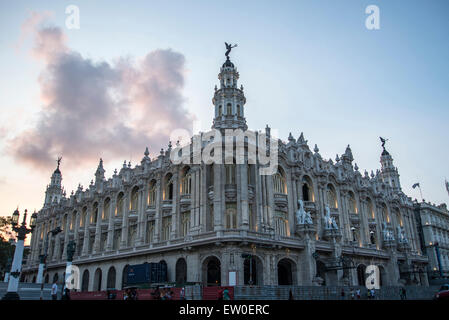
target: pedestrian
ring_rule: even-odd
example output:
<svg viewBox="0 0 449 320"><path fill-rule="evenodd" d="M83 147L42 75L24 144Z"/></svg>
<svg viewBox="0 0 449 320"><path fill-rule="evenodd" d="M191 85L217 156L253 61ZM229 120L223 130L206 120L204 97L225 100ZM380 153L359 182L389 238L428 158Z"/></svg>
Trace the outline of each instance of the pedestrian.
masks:
<svg viewBox="0 0 449 320"><path fill-rule="evenodd" d="M223 290L221 289L219 289L218 294L218 300L223 300Z"/></svg>
<svg viewBox="0 0 449 320"><path fill-rule="evenodd" d="M185 289L186 288L182 287L180 293L180 300L185 300Z"/></svg>
<svg viewBox="0 0 449 320"><path fill-rule="evenodd" d="M293 294L291 288L289 291L289 300L294 300Z"/></svg>
<svg viewBox="0 0 449 320"><path fill-rule="evenodd" d="M229 293L229 291L226 287L223 292L223 300L231 300Z"/></svg>
<svg viewBox="0 0 449 320"><path fill-rule="evenodd" d="M400 291L400 296L401 300L405 300L406 298L406 292L405 288L401 288Z"/></svg>
<svg viewBox="0 0 449 320"><path fill-rule="evenodd" d="M63 293L62 300L70 300L70 290L66 287L65 286Z"/></svg>
<svg viewBox="0 0 449 320"><path fill-rule="evenodd" d="M57 295L58 287L56 283L56 281L54 281L52 286L51 291L52 300L57 300Z"/></svg>
<svg viewBox="0 0 449 320"><path fill-rule="evenodd" d="M123 300L129 300L129 291L127 288L124 292L123 296Z"/></svg>
<svg viewBox="0 0 449 320"><path fill-rule="evenodd" d="M341 295L341 300L344 300L345 298L345 292L343 287L341 290L340 297Z"/></svg>
<svg viewBox="0 0 449 320"><path fill-rule="evenodd" d="M373 299L374 301L375 297L375 292L374 288L371 288L370 291L370 295L371 299Z"/></svg>
<svg viewBox="0 0 449 320"><path fill-rule="evenodd" d="M351 300L354 300L355 296L355 293L353 288L351 288L350 292L351 296Z"/></svg>
<svg viewBox="0 0 449 320"><path fill-rule="evenodd" d="M358 300L361 298L361 293L360 289L357 289L356 292L356 296Z"/></svg>

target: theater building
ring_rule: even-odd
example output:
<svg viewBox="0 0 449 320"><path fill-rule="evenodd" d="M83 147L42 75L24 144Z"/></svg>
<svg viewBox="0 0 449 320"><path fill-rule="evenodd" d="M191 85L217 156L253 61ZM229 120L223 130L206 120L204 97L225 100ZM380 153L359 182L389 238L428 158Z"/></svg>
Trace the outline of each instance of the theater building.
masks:
<svg viewBox="0 0 449 320"><path fill-rule="evenodd" d="M291 133L286 142L276 138L278 165L272 175L260 174L261 163L237 163L233 152L231 163L173 163L169 157L175 149L171 144L156 157L150 159L147 147L140 163L134 166L127 162L107 180L101 159L89 188L80 187L68 197L63 190L60 165L53 173L45 194L45 202L38 214L37 226L31 240L31 254L22 272L26 281L36 281L40 258L44 252L46 235L59 226L63 231L48 238L47 271L44 275L44 282L63 281L67 257L67 246L72 240L76 244L73 262L80 270L81 290L91 291L122 287L127 266L149 262L166 262L169 282L193 282L209 285L290 285L313 286L365 285L365 268L372 264L379 268L381 285L397 285L401 283L427 285L427 279L420 271L425 270L428 260L421 248L412 200L402 192L398 170L394 165L392 155L384 148L380 150L380 170L360 173L349 146L334 161L323 159L316 145L311 149L302 132L296 140ZM245 115L245 97L243 87L238 86L239 73L228 57L218 74L219 84L213 95L213 128L225 135L225 129L247 130ZM262 132L255 132L256 140L272 139L269 126ZM212 142L200 133L200 149L203 153Z"/></svg>

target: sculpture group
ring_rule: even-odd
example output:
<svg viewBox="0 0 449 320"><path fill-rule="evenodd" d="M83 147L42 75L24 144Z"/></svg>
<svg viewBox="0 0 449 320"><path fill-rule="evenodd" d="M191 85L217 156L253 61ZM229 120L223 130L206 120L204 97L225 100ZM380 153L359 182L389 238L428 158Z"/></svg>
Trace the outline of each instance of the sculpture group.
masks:
<svg viewBox="0 0 449 320"><path fill-rule="evenodd" d="M296 213L297 224L302 225L306 225L304 224L311 225L313 224L313 221L309 212L306 212L304 208L304 204L303 200L299 200L298 202L299 204L299 208L297 212Z"/></svg>

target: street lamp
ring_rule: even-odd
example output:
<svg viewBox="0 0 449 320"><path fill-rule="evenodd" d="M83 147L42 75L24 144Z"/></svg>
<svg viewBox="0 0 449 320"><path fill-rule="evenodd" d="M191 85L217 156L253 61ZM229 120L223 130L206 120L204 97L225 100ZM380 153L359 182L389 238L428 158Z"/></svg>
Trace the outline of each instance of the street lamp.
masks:
<svg viewBox="0 0 449 320"><path fill-rule="evenodd" d="M17 208L12 215L12 219L11 223L13 231L17 232L17 238L18 240L16 244L12 266L8 283L8 287L6 295L1 300L18 300L21 298L18 294L19 277L21 272L24 248L24 242L27 234L33 232L36 225L36 215L30 219L30 228L26 228L26 222L27 210L25 210L22 224L19 226L18 222L19 220L19 212Z"/></svg>
<svg viewBox="0 0 449 320"><path fill-rule="evenodd" d="M40 283L41 285L41 291L40 298L42 301L43 297L43 293L44 283L43 279L44 269L46 269L46 262L48 247L49 236L51 233L54 237L55 236L63 230L59 227L59 226L54 229L50 231L47 233L44 248L44 252L43 254L39 256L40 260L40 261L36 283Z"/></svg>

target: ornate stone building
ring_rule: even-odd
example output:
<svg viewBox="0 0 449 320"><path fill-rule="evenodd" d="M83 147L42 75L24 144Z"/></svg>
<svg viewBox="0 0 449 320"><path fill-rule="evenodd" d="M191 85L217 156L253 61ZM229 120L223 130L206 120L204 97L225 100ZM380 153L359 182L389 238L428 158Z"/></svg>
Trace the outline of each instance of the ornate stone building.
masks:
<svg viewBox="0 0 449 320"><path fill-rule="evenodd" d="M230 164L215 163L175 164L169 158L174 149L170 146L151 160L147 147L140 163L133 167L125 162L119 172L115 171L111 178L106 179L101 159L95 174L95 179L86 190L80 186L70 196L66 196L61 185L62 175L58 165L47 188L44 206L39 212L37 226L31 240L31 255L24 269L27 281L35 281L47 234L59 225L63 231L49 238L46 281L62 280L65 269L68 243L73 240L77 245L72 263L80 268L82 291L122 287L124 271L128 265L163 261L167 264L169 282L199 282L203 284L309 285L364 285L365 269L369 264L379 266L381 285L397 285L400 281L427 285L427 279L418 271L426 268L427 257L422 255L412 201L402 192L397 168L393 164L393 158L384 148L380 158L381 168L376 173L360 172L354 161L350 146L335 161L323 159L316 144L312 151L302 133L297 140L290 134L286 143L278 139L278 167L273 175L260 175L260 162L238 164L233 158ZM222 132L226 129L247 129L245 114L245 98L243 88L237 85L239 73L228 57L218 76L220 83L213 96L214 111L213 128ZM201 132L200 148L203 153L211 143ZM271 137L268 125L264 137ZM261 131L255 137L263 140ZM417 270L413 274L402 270Z"/></svg>
<svg viewBox="0 0 449 320"><path fill-rule="evenodd" d="M438 206L424 201L420 202L421 203L415 202L415 210L418 226L422 227L418 229L421 231L420 240L421 238L421 247L423 248L423 252L426 253L429 259L429 269L432 273L432 276L440 277L440 269L442 275L447 277L449 274L449 212L445 203Z"/></svg>

